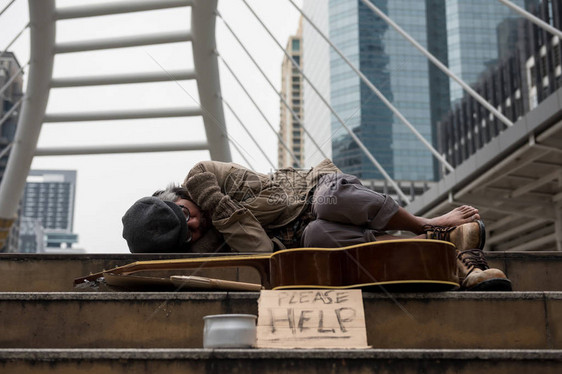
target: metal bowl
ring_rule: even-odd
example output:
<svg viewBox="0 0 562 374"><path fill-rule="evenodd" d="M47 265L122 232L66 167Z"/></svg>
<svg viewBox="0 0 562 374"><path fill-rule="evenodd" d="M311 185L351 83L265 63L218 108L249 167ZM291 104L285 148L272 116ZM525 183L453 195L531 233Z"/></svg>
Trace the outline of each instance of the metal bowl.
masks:
<svg viewBox="0 0 562 374"><path fill-rule="evenodd" d="M218 315L210 315L203 317L204 322L203 345L204 348L251 348L255 346L256 342L256 322L257 316L248 314L222 314Z"/></svg>

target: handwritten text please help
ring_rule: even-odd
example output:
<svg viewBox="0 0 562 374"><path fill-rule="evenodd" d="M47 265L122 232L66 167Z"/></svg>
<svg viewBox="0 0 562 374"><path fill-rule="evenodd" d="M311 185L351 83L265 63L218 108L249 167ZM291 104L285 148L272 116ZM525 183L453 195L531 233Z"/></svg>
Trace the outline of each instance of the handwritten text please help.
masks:
<svg viewBox="0 0 562 374"><path fill-rule="evenodd" d="M293 290L289 291L261 291L259 307L257 346L261 348L363 348L367 347L365 323L361 290Z"/></svg>

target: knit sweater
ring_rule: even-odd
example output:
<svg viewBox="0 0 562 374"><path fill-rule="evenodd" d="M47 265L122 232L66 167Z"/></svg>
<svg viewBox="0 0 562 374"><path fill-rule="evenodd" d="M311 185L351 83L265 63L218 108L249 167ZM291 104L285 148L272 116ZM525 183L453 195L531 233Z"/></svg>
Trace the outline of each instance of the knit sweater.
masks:
<svg viewBox="0 0 562 374"><path fill-rule="evenodd" d="M211 161L200 162L191 169L183 184L187 188L192 199L199 207L210 214L213 226L221 233L232 250L242 252L256 251L261 252L269 252L273 250L273 243L265 232L285 226L299 217L305 207L307 199L321 176L340 171L330 160L327 159L309 170L299 170L291 168L282 169L270 174L257 173L236 164Z"/></svg>

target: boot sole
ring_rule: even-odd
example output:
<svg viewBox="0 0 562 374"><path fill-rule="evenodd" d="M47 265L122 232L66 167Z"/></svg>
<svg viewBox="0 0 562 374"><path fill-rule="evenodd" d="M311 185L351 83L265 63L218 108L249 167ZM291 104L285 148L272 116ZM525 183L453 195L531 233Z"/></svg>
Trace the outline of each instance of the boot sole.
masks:
<svg viewBox="0 0 562 374"><path fill-rule="evenodd" d="M500 278L493 278L495 279L490 279L482 282L476 285L471 288L466 289L466 291L512 291L512 285L510 279Z"/></svg>

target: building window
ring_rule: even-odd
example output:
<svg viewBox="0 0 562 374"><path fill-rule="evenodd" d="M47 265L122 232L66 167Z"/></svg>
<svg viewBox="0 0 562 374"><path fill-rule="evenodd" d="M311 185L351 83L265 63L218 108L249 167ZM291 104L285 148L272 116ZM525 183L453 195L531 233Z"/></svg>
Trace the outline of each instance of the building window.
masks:
<svg viewBox="0 0 562 374"><path fill-rule="evenodd" d="M553 54L554 66L560 66L560 46L557 44L556 44L553 49Z"/></svg>
<svg viewBox="0 0 562 374"><path fill-rule="evenodd" d="M292 45L291 47L293 51L299 51L300 49L300 40L298 39L293 39L292 41Z"/></svg>
<svg viewBox="0 0 562 374"><path fill-rule="evenodd" d="M537 85L536 73L536 69L534 65L530 67L529 71L531 86L532 87Z"/></svg>
<svg viewBox="0 0 562 374"><path fill-rule="evenodd" d="M540 59L540 73L542 77L549 75L547 74L546 65L547 67L546 60L546 56L542 56Z"/></svg>
<svg viewBox="0 0 562 374"><path fill-rule="evenodd" d="M300 56L292 56L292 57L296 64L300 66Z"/></svg>

